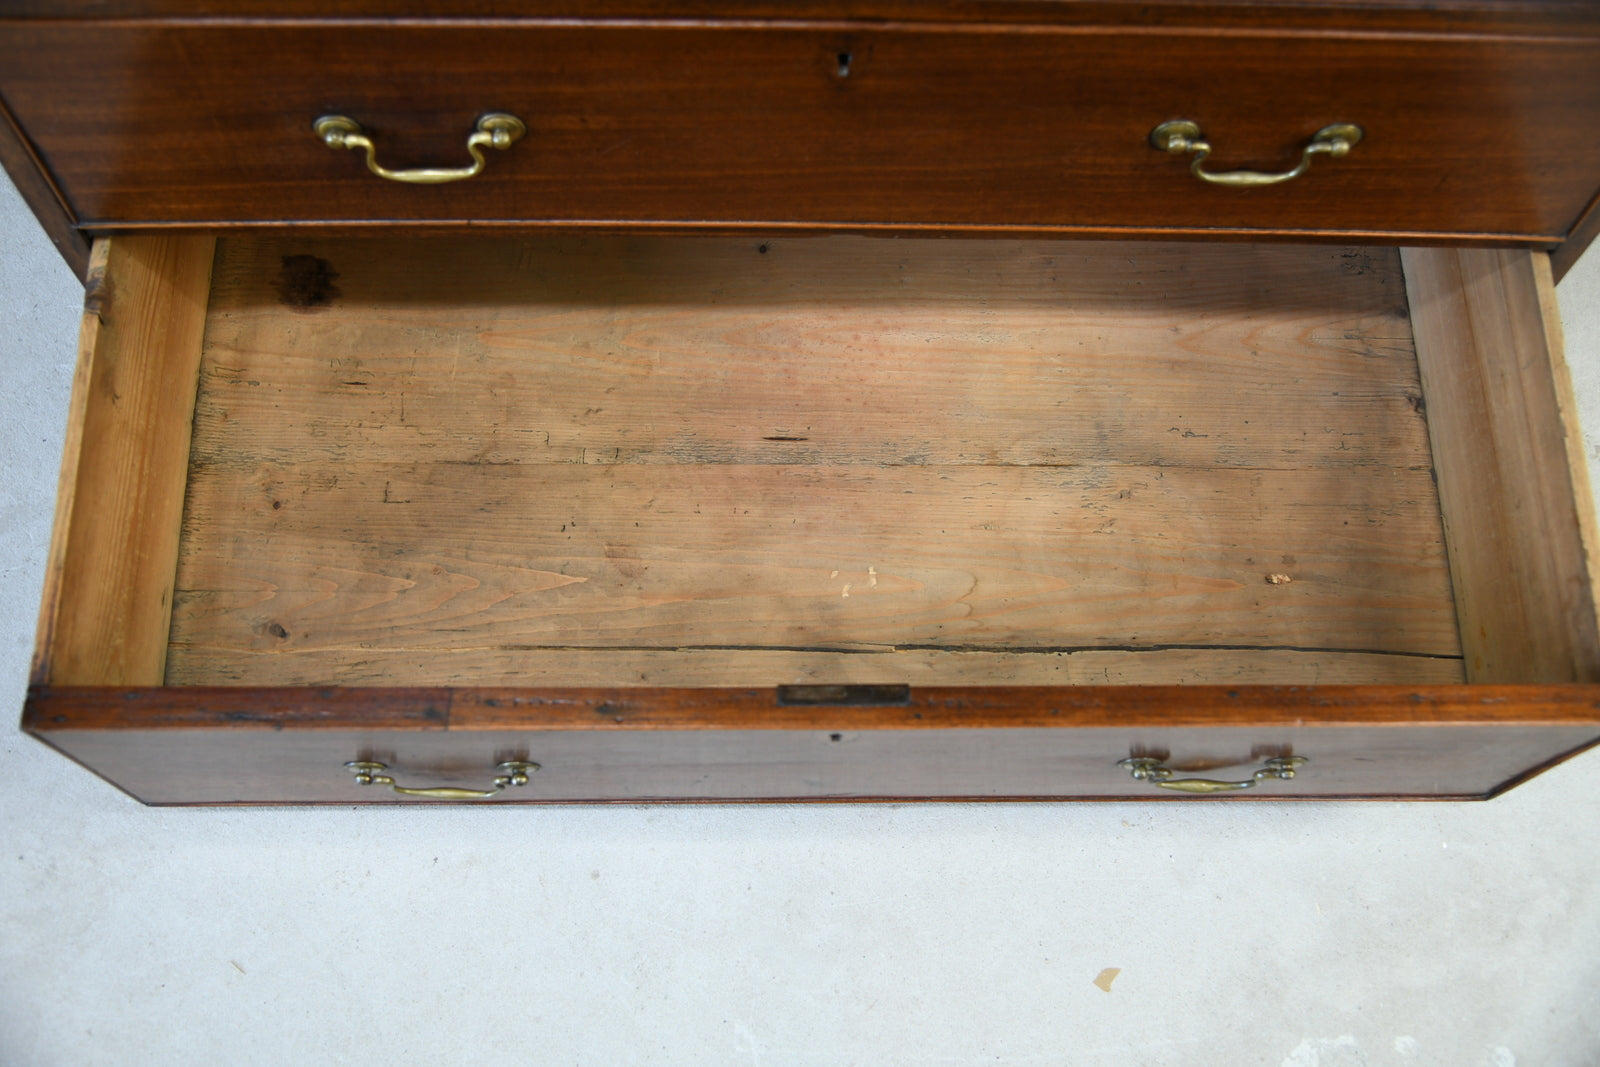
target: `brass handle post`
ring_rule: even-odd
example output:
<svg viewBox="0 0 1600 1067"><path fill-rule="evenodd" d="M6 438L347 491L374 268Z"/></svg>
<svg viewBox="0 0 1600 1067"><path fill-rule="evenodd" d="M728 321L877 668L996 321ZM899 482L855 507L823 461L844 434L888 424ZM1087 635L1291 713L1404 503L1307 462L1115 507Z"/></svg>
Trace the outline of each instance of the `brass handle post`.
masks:
<svg viewBox="0 0 1600 1067"><path fill-rule="evenodd" d="M390 170L377 162L375 145L358 122L344 115L325 115L314 121L313 130L330 148L339 149L364 150L367 167L373 174L391 181L415 184L440 184L474 177L484 169L486 161L481 148L488 147L504 150L526 135L527 127L518 117L503 113L489 113L478 118L475 130L466 139L466 147L474 162L468 166L457 168L422 168L403 170Z"/></svg>
<svg viewBox="0 0 1600 1067"><path fill-rule="evenodd" d="M1218 172L1204 170L1203 164L1212 151L1212 146L1203 138L1198 124L1189 120L1181 119L1161 123L1150 133L1149 140L1153 147L1177 155L1193 153L1190 171L1198 178L1209 183L1233 187L1256 187L1282 183L1299 177L1307 171L1313 156L1323 154L1337 158L1347 155L1363 138L1363 128L1350 124L1334 124L1319 130L1304 147L1298 164L1290 170L1278 173L1267 173L1245 170Z"/></svg>
<svg viewBox="0 0 1600 1067"><path fill-rule="evenodd" d="M345 762L344 767L354 774L356 783L363 786L375 785L388 786L397 794L431 799L452 800L470 800L491 798L498 795L509 787L519 787L528 784L530 774L539 769L539 764L527 761L508 761L500 763L496 768L499 773L493 780L493 788L486 790L452 787L417 788L400 786L391 775L384 773L390 769L384 763L367 760Z"/></svg>
<svg viewBox="0 0 1600 1067"><path fill-rule="evenodd" d="M1298 756L1269 758L1249 779L1238 781L1226 781L1198 778L1173 778L1174 770L1165 766L1162 760L1150 757L1134 757L1118 761L1117 766L1126 768L1135 780L1145 781L1164 789L1197 794L1205 794L1238 791L1252 788L1261 782L1271 779L1293 779L1299 767L1308 762L1307 758Z"/></svg>

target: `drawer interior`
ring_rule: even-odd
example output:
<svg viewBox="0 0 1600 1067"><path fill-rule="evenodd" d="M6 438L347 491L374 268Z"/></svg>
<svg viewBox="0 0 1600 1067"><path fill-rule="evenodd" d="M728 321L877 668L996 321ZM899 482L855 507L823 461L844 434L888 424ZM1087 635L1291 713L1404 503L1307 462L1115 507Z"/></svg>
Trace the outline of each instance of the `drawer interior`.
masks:
<svg viewBox="0 0 1600 1067"><path fill-rule="evenodd" d="M207 314L166 671L168 684L769 685L784 683L1022 684L1224 682L1454 682L1463 678L1441 520L1398 255L1394 250L893 240L585 237L542 241L223 241Z"/></svg>
<svg viewBox="0 0 1600 1067"><path fill-rule="evenodd" d="M506 760L541 767L519 800L1186 796L1129 776L1130 757L1270 796L1488 796L1595 740L1596 687L1600 678L1594 525L1545 256L1519 251L811 237L546 236L490 240L174 234L113 237L95 244L25 728L148 803L409 800L353 781L349 761L389 767L399 783L481 798ZM1308 759L1307 773L1255 790L1263 760Z"/></svg>
<svg viewBox="0 0 1600 1067"><path fill-rule="evenodd" d="M1553 680L1529 661L1492 673L1463 641L1463 558L1468 602L1503 607L1446 537L1479 525L1442 505L1402 257L1396 249L1139 243L587 235L530 239L226 237L133 240L91 294L98 330L150 333L101 367L111 394L166 391L170 410L130 414L146 435L130 445L85 425L85 460L64 474L62 529L83 530L78 557L58 544L35 673L55 684L588 686L1334 684ZM162 321L135 323L128 306L140 284L167 288ZM97 447L138 468L86 492ZM1562 604L1529 595L1545 630L1569 631ZM1551 580L1591 598L1582 557ZM107 536L137 545L81 548Z"/></svg>

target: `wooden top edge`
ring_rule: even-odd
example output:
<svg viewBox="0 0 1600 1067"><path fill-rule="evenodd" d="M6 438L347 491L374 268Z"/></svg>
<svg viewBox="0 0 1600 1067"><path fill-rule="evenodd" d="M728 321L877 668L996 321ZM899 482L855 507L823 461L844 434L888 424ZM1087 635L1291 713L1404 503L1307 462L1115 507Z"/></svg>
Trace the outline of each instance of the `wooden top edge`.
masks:
<svg viewBox="0 0 1600 1067"><path fill-rule="evenodd" d="M377 726L387 729L445 729L448 723L452 692L444 688L373 688L359 689L282 687L192 688L101 686L56 687L32 685L24 706L23 729L40 735L63 730L105 729L238 728L282 729L287 727L344 729Z"/></svg>
<svg viewBox="0 0 1600 1067"><path fill-rule="evenodd" d="M1535 32L1600 25L1600 4L1587 0L1163 0L752 0L367 0L0 0L0 19L143 20L311 19L446 20L456 21L534 19L583 20L630 19L668 20L883 21L1064 25L1268 27L1272 26L1352 29Z"/></svg>
<svg viewBox="0 0 1600 1067"><path fill-rule="evenodd" d="M83 231L98 237L126 234L188 231L226 236L269 237L306 234L354 239L382 239L471 235L488 238L567 233L604 236L724 236L781 235L787 238L859 237L987 240L1000 239L1209 243L1337 245L1359 244L1398 247L1500 247L1546 251L1559 246L1563 236L1509 233L1259 228L1161 227L962 223L874 223L857 221L538 219L443 219L307 220L203 220L197 221L91 220L82 224Z"/></svg>
<svg viewBox="0 0 1600 1067"><path fill-rule="evenodd" d="M1397 725L1594 725L1600 729L1600 684L1553 685L1367 686L1297 686L927 687L912 689L904 703L878 706L780 705L776 689L664 688L558 689L457 688L32 687L27 700L23 728L41 735L74 730L232 728L295 729L818 730L1056 728Z"/></svg>
<svg viewBox="0 0 1600 1067"><path fill-rule="evenodd" d="M791 796L722 798L647 797L569 799L565 798L509 797L490 802L494 807L633 807L644 806L749 808L770 806L805 805L839 806L929 804L969 806L973 805L1154 803L1211 804L1297 803L1343 804L1349 802L1461 803L1491 801L1511 786L1480 793L1409 794L1372 792L1325 794L1254 793L1250 791L1212 795L1171 794L1154 790L1147 794L1111 794L949 795L939 794ZM134 796L139 803L151 808L248 808L281 807L287 802L271 800L253 801L188 801L148 800ZM433 807L447 810L481 803L477 801L416 801L408 798L361 800L364 807ZM311 808L352 807L350 799L293 801L294 806Z"/></svg>

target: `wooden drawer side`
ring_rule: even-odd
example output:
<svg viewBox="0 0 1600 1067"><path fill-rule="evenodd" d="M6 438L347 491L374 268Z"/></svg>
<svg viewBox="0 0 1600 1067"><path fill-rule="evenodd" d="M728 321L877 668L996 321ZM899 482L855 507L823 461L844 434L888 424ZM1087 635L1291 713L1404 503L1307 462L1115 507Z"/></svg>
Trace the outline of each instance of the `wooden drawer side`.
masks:
<svg viewBox="0 0 1600 1067"><path fill-rule="evenodd" d="M1600 682L1600 626L1597 622L1595 514L1547 256L1538 253L1464 249L1405 249L1403 255L1418 361L1428 405L1428 420L1469 682Z"/></svg>
<svg viewBox="0 0 1600 1067"><path fill-rule="evenodd" d="M163 677L197 376L215 241L207 236L140 236L97 242L91 264L33 670L35 683L158 685Z"/></svg>

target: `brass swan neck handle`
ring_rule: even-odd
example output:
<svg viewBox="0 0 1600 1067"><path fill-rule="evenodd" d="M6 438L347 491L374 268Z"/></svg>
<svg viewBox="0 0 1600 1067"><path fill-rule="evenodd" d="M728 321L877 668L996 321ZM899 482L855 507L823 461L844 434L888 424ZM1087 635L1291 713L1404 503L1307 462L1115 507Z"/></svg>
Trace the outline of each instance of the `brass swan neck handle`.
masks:
<svg viewBox="0 0 1600 1067"><path fill-rule="evenodd" d="M367 167L373 174L391 181L414 184L439 184L467 179L478 175L485 168L484 146L504 151L527 134L527 127L518 117L503 113L489 113L480 117L473 132L467 137L466 148L474 163L458 168L424 168L393 170L378 163L376 146L359 123L345 115L324 115L313 122L313 130L331 149L364 150Z"/></svg>
<svg viewBox="0 0 1600 1067"><path fill-rule="evenodd" d="M1249 779L1238 781L1226 781L1198 778L1174 778L1174 771L1165 765L1161 759L1149 757L1136 757L1120 760L1117 765L1126 768L1135 780L1147 781L1160 788L1189 793L1202 794L1238 791L1253 788L1260 782L1272 779L1293 779L1299 767L1308 762L1307 758L1298 756L1269 758Z"/></svg>
<svg viewBox="0 0 1600 1067"><path fill-rule="evenodd" d="M369 760L348 761L344 766L355 775L356 783L363 786L374 785L387 786L400 795L443 800L466 800L487 799L500 794L509 787L519 787L527 784L532 773L539 769L539 764L522 760L501 762L496 768L498 775L494 778L490 789L480 790L458 787L414 788L399 785L392 776L385 773L389 768L385 763Z"/></svg>
<svg viewBox="0 0 1600 1067"><path fill-rule="evenodd" d="M1347 155L1363 138L1363 128L1352 124L1336 124L1327 126L1318 131L1304 147L1298 164L1290 170L1277 173L1265 173L1247 170L1217 172L1205 170L1203 165L1212 151L1212 145L1203 138L1198 124L1185 118L1161 123L1150 133L1149 140L1153 147L1174 154L1193 153L1190 171L1198 178L1212 184L1234 187L1257 187L1283 183L1299 177L1307 171L1314 155L1324 154L1337 158Z"/></svg>

